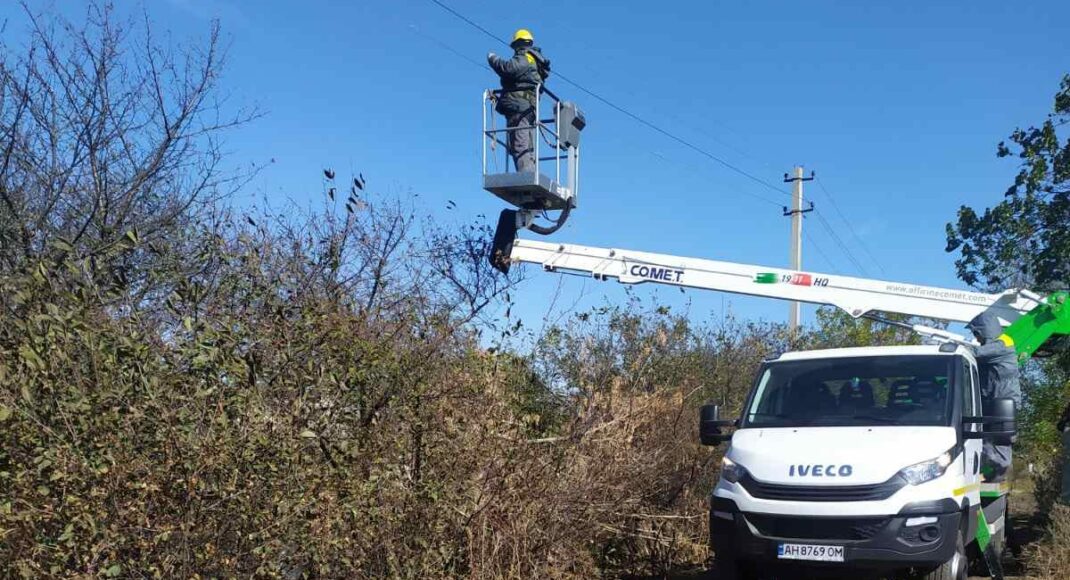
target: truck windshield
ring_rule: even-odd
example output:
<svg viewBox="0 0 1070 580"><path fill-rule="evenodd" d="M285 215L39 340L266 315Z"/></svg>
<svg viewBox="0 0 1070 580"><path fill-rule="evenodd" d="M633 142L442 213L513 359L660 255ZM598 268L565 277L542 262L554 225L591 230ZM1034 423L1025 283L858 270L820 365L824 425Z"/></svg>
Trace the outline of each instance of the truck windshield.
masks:
<svg viewBox="0 0 1070 580"><path fill-rule="evenodd" d="M845 426L885 426L890 425L935 426L949 425L953 399L952 372L954 356L879 356L773 362L765 366L745 417L745 427Z"/></svg>

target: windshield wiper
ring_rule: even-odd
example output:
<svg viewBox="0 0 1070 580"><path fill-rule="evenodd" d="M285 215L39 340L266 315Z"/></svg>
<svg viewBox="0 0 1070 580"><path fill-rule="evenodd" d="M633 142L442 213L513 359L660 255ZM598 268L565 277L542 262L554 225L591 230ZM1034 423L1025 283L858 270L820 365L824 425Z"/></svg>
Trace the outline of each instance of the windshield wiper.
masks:
<svg viewBox="0 0 1070 580"><path fill-rule="evenodd" d="M885 423L898 423L898 419L889 417L872 415L855 415L850 417L851 419L856 420L868 420L880 422Z"/></svg>

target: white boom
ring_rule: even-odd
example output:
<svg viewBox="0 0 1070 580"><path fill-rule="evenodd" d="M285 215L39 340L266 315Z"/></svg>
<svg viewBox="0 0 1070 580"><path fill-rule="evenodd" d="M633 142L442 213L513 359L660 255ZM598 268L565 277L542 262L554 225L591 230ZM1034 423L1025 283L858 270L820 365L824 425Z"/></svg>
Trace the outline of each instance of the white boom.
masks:
<svg viewBox="0 0 1070 580"><path fill-rule="evenodd" d="M993 310L1005 326L1041 303L1041 297L1027 290L1008 290L998 295L869 279L787 270L778 268L644 252L517 239L513 244L510 256L511 261L541 264L545 270L590 274L599 281L615 277L620 283L633 284L646 282L836 306L855 318L876 311L956 322L967 322L986 310ZM957 339L956 335L933 329L925 334Z"/></svg>

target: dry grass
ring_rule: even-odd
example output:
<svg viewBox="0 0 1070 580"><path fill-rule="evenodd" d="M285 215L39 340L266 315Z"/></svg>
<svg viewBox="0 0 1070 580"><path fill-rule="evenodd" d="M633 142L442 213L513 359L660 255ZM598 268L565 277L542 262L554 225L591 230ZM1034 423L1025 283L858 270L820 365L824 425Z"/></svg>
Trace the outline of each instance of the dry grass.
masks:
<svg viewBox="0 0 1070 580"><path fill-rule="evenodd" d="M1030 546L1024 547L1024 552L1030 577L1049 579L1064 579L1070 577L1070 507L1059 505L1055 505L1050 513L1051 520L1045 536L1042 540Z"/></svg>
<svg viewBox="0 0 1070 580"><path fill-rule="evenodd" d="M1055 458L1059 457L1059 448L1056 446L1036 463L1037 468L1034 476L1037 513L1036 521L1044 528L1036 541L1028 545L1023 546L1022 555L1023 562L1030 577L1049 579L1060 579L1070 578L1070 507L1057 503L1056 499L1060 491L1061 473L1059 462Z"/></svg>

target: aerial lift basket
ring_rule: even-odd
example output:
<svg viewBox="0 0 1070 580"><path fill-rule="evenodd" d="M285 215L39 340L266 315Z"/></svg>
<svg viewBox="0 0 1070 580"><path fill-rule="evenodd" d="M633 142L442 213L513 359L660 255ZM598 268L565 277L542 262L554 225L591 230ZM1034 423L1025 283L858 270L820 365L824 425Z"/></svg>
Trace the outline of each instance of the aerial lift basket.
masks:
<svg viewBox="0 0 1070 580"><path fill-rule="evenodd" d="M495 112L496 101L504 94L502 90L484 90L483 98L482 176L484 189L517 208L503 211L500 217L490 261L500 270L507 271L512 242L520 229L529 229L542 235L558 230L578 203L580 136L586 125L586 118L574 103L564 101L540 84L534 114L535 121L532 128L497 128L501 118ZM520 130L533 131L532 142L536 164L536 171L518 172L508 150L509 133ZM553 227L536 225L534 218L549 211L561 211Z"/></svg>

